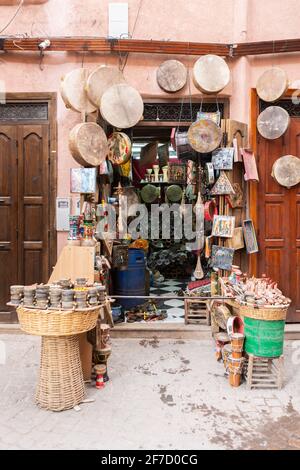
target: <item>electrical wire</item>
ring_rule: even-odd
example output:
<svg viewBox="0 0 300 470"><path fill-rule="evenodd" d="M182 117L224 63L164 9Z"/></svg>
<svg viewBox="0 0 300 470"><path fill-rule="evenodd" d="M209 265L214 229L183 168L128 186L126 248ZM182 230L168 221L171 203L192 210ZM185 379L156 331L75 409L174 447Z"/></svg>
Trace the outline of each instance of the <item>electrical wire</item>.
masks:
<svg viewBox="0 0 300 470"><path fill-rule="evenodd" d="M1 35L10 25L14 20L18 14L24 2L24 0L20 0L19 6L18 6L16 11L13 16L3 29L0 32Z"/></svg>
<svg viewBox="0 0 300 470"><path fill-rule="evenodd" d="M140 0L140 1L136 17L133 27L131 35L130 36L132 40L136 28L137 22L139 17L143 2L143 0ZM122 66L121 64L121 71L124 72L125 67L126 67L129 55L129 53L127 53L125 60L123 64Z"/></svg>

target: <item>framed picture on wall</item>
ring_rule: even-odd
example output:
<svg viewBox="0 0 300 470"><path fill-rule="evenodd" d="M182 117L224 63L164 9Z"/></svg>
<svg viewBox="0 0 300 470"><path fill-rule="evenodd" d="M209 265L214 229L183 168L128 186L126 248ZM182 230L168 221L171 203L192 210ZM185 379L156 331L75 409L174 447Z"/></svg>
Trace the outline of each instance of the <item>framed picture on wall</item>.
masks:
<svg viewBox="0 0 300 470"><path fill-rule="evenodd" d="M231 170L233 169L234 149L233 147L230 147L226 148L220 148L214 151L212 155L212 162L215 170Z"/></svg>
<svg viewBox="0 0 300 470"><path fill-rule="evenodd" d="M84 193L88 194L97 192L96 191L97 168L72 168L71 171L70 181L71 193Z"/></svg>

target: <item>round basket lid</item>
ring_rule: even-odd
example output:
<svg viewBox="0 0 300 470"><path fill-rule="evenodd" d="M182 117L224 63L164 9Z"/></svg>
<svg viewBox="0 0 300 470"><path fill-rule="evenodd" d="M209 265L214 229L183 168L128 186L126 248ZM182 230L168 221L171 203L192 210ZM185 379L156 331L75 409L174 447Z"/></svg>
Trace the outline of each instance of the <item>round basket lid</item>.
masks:
<svg viewBox="0 0 300 470"><path fill-rule="evenodd" d="M144 106L143 101L138 91L134 88L124 83L121 84L113 85L105 91L101 98L100 109L102 117L110 124L118 129L122 129L134 127L142 118Z"/></svg>
<svg viewBox="0 0 300 470"><path fill-rule="evenodd" d="M257 82L256 88L258 96L263 100L267 102L272 102L276 101L282 97L285 93L288 88L288 78L286 72L280 68L274 67L274 68L266 70L259 78Z"/></svg>
<svg viewBox="0 0 300 470"><path fill-rule="evenodd" d="M157 187L153 186L155 185L148 185L144 186L141 191L141 197L143 201L147 203L151 203L155 201L156 200L158 196L158 192Z"/></svg>
<svg viewBox="0 0 300 470"><path fill-rule="evenodd" d="M68 73L62 78L61 87L61 95L66 107L78 112L88 114L92 113L96 111L96 107L89 101L86 90L86 86L87 80L89 76L89 70L84 68L79 68L81 69L76 69Z"/></svg>
<svg viewBox="0 0 300 470"><path fill-rule="evenodd" d="M259 132L263 137L267 139L272 140L276 139L284 135L288 128L290 123L290 118L288 112L282 108L278 106L271 106L264 110L259 116L257 122L257 127Z"/></svg>
<svg viewBox="0 0 300 470"><path fill-rule="evenodd" d="M218 56L214 55L206 55L199 58L196 62L193 69L193 75L195 86L200 89L203 93L212 94L217 93L223 90L228 84L230 80L230 70L225 60Z"/></svg>
<svg viewBox="0 0 300 470"><path fill-rule="evenodd" d="M176 185L172 185L167 188L166 193L168 200L172 202L176 202L181 201L183 193L183 192L180 186Z"/></svg>
<svg viewBox="0 0 300 470"><path fill-rule="evenodd" d="M116 67L103 66L99 67L90 74L87 81L86 88L88 98L92 104L98 108L100 107L101 98L104 93L110 86L121 83L126 83L122 72Z"/></svg>
<svg viewBox="0 0 300 470"><path fill-rule="evenodd" d="M167 60L160 65L157 71L157 81L160 87L165 91L170 93L179 91L184 87L187 81L187 69L184 64L183 64L177 60Z"/></svg>
<svg viewBox="0 0 300 470"><path fill-rule="evenodd" d="M114 132L108 139L108 157L110 161L111 161L113 165L121 165L126 163L130 159L131 153L131 149L132 147L130 138L124 133L120 132Z"/></svg>
<svg viewBox="0 0 300 470"><path fill-rule="evenodd" d="M300 158L291 155L287 155L278 159L274 164L272 170L272 175L275 180L282 186L290 188L300 183Z"/></svg>
<svg viewBox="0 0 300 470"><path fill-rule="evenodd" d="M209 153L213 151L220 146L222 138L222 130L216 123L211 120L201 120L193 123L190 127L188 133L188 139L190 144L193 149L200 153Z"/></svg>

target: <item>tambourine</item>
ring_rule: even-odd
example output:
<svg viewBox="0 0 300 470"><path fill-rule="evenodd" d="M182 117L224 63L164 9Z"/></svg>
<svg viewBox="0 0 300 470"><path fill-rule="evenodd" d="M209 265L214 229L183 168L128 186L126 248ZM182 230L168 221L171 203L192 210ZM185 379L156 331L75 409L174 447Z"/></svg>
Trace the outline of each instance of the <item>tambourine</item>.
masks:
<svg viewBox="0 0 300 470"><path fill-rule="evenodd" d="M209 200L211 201L207 201L204 206L204 217L206 221L213 221L215 215L218 215L218 210L216 204L214 200Z"/></svg>
<svg viewBox="0 0 300 470"><path fill-rule="evenodd" d="M108 159L111 161L113 165L123 165L128 162L131 156L131 150L132 146L130 138L126 134L122 132L114 132L108 139Z"/></svg>

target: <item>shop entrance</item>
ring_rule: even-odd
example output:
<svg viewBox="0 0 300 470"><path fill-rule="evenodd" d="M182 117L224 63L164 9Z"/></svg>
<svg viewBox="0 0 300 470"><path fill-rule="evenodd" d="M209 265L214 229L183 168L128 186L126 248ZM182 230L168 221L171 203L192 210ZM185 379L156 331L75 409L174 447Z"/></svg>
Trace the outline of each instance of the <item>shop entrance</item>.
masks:
<svg viewBox="0 0 300 470"><path fill-rule="evenodd" d="M0 105L0 216L1 223L0 240L0 322L7 322L14 321L14 314L6 304L9 299L9 286L16 284L28 285L38 282L47 282L49 275L50 267L55 263L56 247L56 233L54 229L54 214L56 186L55 167L56 169L55 132L56 96L47 94L47 96L28 95L27 99L23 96L9 95L7 103Z"/></svg>
<svg viewBox="0 0 300 470"><path fill-rule="evenodd" d="M260 251L254 263L257 276L265 273L278 282L279 287L287 297L292 298L292 303L289 311L288 322L300 322L300 189L300 185L288 189L278 184L272 176L272 168L276 160L285 155L292 155L300 157L300 110L298 105L292 103L291 97L288 97L275 104L287 110L291 118L291 122L288 130L282 138L274 140L266 140L257 133L257 156L260 181L257 188L252 188L252 194L251 209L255 214L258 231L258 238ZM258 101L255 93L254 97L256 105L256 116L265 108L266 104Z"/></svg>

